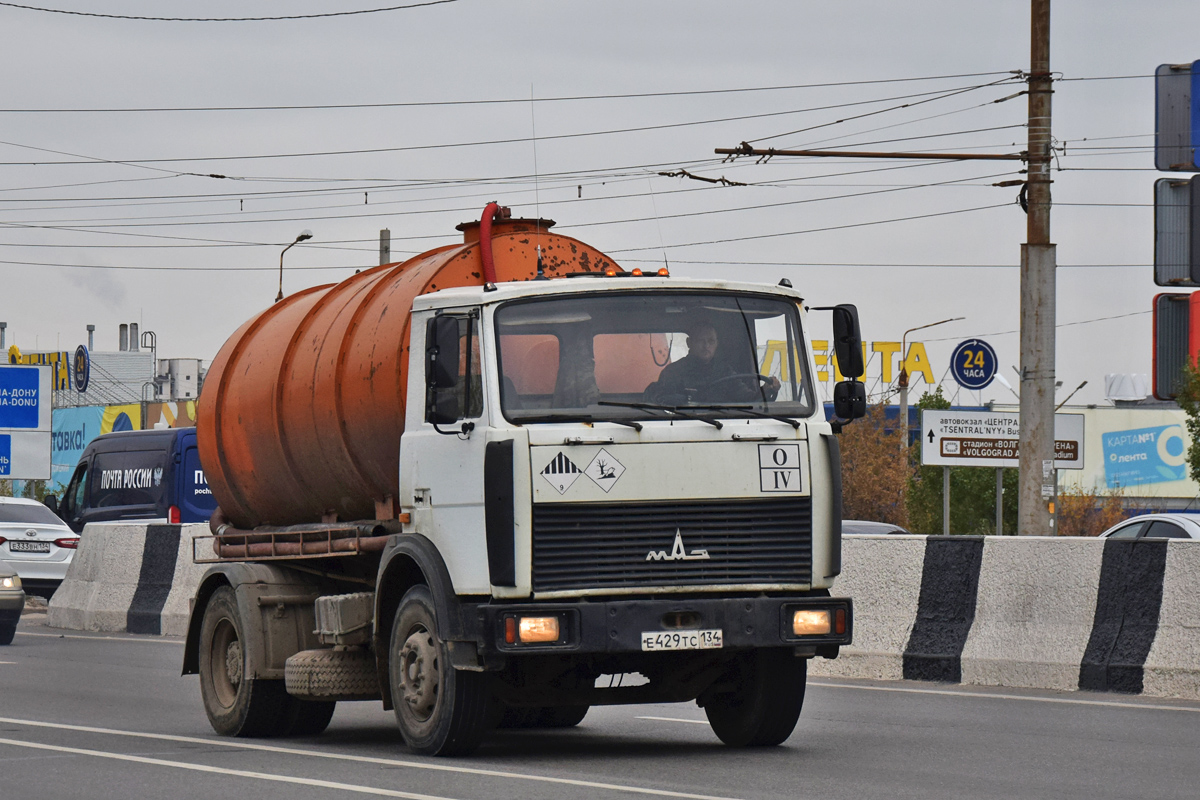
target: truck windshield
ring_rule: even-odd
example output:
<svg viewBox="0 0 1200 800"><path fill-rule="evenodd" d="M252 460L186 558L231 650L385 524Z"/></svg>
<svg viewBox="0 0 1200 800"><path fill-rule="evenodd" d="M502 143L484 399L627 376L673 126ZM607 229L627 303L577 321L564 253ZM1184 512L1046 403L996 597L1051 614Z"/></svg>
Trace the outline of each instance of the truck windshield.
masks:
<svg viewBox="0 0 1200 800"><path fill-rule="evenodd" d="M503 412L510 421L661 419L671 415L669 409L702 409L714 416L809 416L815 408L796 304L779 298L742 294L660 291L565 296L508 303L495 312Z"/></svg>

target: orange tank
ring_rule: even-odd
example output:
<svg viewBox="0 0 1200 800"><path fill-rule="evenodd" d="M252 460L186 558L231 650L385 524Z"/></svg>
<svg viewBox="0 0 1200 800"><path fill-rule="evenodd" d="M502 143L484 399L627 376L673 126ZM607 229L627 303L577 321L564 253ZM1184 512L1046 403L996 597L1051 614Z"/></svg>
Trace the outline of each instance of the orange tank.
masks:
<svg viewBox="0 0 1200 800"><path fill-rule="evenodd" d="M404 428L412 301L416 296L448 287L483 284L483 264L479 222L457 226L464 232L464 244L435 249L408 260L363 271L339 283L302 290L272 305L242 325L223 346L208 371L198 405L197 424L200 455L211 491L228 520L240 528L319 522L323 519L358 520L390 516L398 486L400 438ZM491 227L491 249L497 281L527 280L536 277L536 245L541 244L546 277L600 271L616 265L608 256L577 240L549 232L551 221L496 218Z"/></svg>

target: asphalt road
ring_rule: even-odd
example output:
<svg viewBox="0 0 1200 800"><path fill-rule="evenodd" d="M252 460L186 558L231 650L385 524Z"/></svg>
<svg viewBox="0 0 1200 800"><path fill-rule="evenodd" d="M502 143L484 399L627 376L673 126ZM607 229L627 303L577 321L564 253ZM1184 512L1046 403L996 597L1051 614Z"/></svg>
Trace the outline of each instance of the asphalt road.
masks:
<svg viewBox="0 0 1200 800"><path fill-rule="evenodd" d="M297 800L364 796L449 798L455 800L538 800L542 798L887 798L1200 798L1199 704L1112 695L1060 693L909 683L812 680L800 724L784 747L737 751L720 745L695 704L595 708L578 728L555 732L498 731L470 758L439 759L414 756L405 748L390 714L374 703L340 703L328 732L317 738L238 740L215 736L204 717L196 677L179 677L182 646L178 639L61 632L44 627L42 614L24 618L13 646L0 647L0 798L127 798Z"/></svg>

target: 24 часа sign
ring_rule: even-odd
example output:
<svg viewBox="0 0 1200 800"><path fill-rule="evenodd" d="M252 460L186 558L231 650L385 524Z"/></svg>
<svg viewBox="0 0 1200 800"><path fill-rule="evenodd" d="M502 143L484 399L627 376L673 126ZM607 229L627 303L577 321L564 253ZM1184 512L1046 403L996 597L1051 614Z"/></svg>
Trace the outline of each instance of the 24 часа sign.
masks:
<svg viewBox="0 0 1200 800"><path fill-rule="evenodd" d="M1107 432L1102 434L1102 442L1106 482L1109 489L1140 484L1183 480L1187 479L1186 456L1187 445L1183 426L1176 424L1166 426Z"/></svg>

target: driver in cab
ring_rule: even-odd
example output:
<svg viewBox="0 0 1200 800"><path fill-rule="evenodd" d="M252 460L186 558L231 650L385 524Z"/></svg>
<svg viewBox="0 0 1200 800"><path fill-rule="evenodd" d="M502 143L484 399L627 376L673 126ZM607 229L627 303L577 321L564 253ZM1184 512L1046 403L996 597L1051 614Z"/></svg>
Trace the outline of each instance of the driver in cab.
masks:
<svg viewBox="0 0 1200 800"><path fill-rule="evenodd" d="M686 341L688 352L684 358L666 365L661 371L657 380L646 388L643 396L651 402L708 401L737 401L774 400L780 388L780 381L774 377L765 378L755 373L739 373L725 360L716 358L719 342L717 330L711 322L699 321L689 329Z"/></svg>

